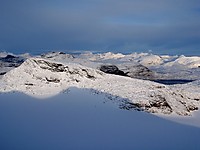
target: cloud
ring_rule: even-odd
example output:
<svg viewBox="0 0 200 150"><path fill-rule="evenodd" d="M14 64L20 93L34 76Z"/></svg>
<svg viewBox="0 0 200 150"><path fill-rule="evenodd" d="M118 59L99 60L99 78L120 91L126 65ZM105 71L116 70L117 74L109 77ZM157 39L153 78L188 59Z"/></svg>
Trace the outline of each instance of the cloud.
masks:
<svg viewBox="0 0 200 150"><path fill-rule="evenodd" d="M185 51L189 51L200 48L200 18L200 9L198 0L154 0L150 1L146 0L126 0L122 1L116 0L76 0L78 1L60 0L56 1L50 0L20 0L16 1L12 0L2 0L0 3L0 49L14 50L17 49L31 50L38 49L70 49L115 50L125 50L130 49L134 50L138 49L145 50L151 49L160 50L169 50L169 52L175 49L181 49Z"/></svg>

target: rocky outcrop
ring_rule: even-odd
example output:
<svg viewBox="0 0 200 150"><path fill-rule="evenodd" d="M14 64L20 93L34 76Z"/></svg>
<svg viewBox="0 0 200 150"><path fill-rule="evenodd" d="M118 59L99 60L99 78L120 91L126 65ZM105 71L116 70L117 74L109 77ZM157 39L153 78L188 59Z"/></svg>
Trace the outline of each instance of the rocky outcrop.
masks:
<svg viewBox="0 0 200 150"><path fill-rule="evenodd" d="M126 75L123 71L119 70L117 66L113 65L101 65L99 69L100 70L105 73L113 74L118 75L126 76Z"/></svg>
<svg viewBox="0 0 200 150"><path fill-rule="evenodd" d="M66 68L63 64L57 63L55 63L47 61L40 59L42 60L37 60L33 59L33 60L36 64L40 66L41 69L45 69L49 70L53 72L64 72Z"/></svg>
<svg viewBox="0 0 200 150"><path fill-rule="evenodd" d="M82 77L85 77L89 79L95 79L97 75L98 76L102 75L101 71L95 70L81 66L73 64L67 65L66 65L59 63L52 62L42 59L32 59L34 60L30 60L32 61L36 64L42 69L44 70L48 70L52 72L58 73L62 73L63 72L68 74L69 75L78 75ZM73 66L75 67L70 67Z"/></svg>
<svg viewBox="0 0 200 150"><path fill-rule="evenodd" d="M132 78L145 79L151 79L151 80L155 78L155 73L146 67L140 64L135 65L129 64L121 64L119 68L124 72L125 72L126 75Z"/></svg>
<svg viewBox="0 0 200 150"><path fill-rule="evenodd" d="M0 75L5 75L7 73L5 72L0 72Z"/></svg>
<svg viewBox="0 0 200 150"><path fill-rule="evenodd" d="M97 68L105 73L118 75L125 76L133 78L141 79L154 80L156 77L156 73L152 71L146 67L140 64L135 65L133 64L125 64L121 63L123 64L114 65L110 65L104 64L106 65L100 65L102 66L98 67Z"/></svg>

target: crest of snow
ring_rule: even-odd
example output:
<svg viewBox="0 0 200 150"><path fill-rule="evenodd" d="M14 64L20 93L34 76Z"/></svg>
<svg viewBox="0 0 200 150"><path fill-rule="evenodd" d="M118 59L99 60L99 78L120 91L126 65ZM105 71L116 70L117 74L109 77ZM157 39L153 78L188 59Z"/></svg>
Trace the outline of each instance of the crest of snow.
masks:
<svg viewBox="0 0 200 150"><path fill-rule="evenodd" d="M124 57L126 55L124 55L120 53L115 54L110 52L106 53L105 53L101 55L101 58L104 59L116 59Z"/></svg>
<svg viewBox="0 0 200 150"><path fill-rule="evenodd" d="M188 57L181 55L183 56L181 56L174 61L170 62L165 64L165 66L174 66L179 65L180 67L180 65L190 68L198 68L200 65L200 57L194 56L196 57Z"/></svg>
<svg viewBox="0 0 200 150"><path fill-rule="evenodd" d="M110 52L106 52L108 53L96 54L89 53L85 54L82 54L82 59L83 57L83 56L88 58L93 61L102 60L113 59L117 59L122 58L126 55L124 55L120 53L115 53L117 54Z"/></svg>
<svg viewBox="0 0 200 150"><path fill-rule="evenodd" d="M26 53L18 55L23 58L27 58L26 59L33 57L28 53Z"/></svg>
<svg viewBox="0 0 200 150"><path fill-rule="evenodd" d="M145 66L161 65L159 64L163 63L163 61L160 56L154 55L148 55L141 57L137 59L139 63Z"/></svg>
<svg viewBox="0 0 200 150"><path fill-rule="evenodd" d="M125 56L130 56L134 58L139 58L144 56L148 56L150 54L148 53L136 53L136 52Z"/></svg>

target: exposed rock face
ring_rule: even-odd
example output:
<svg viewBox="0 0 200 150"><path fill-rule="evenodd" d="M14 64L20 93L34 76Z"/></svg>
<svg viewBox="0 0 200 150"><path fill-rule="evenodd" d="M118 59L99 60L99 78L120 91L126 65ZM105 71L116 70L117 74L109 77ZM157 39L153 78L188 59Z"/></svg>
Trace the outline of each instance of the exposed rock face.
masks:
<svg viewBox="0 0 200 150"><path fill-rule="evenodd" d="M168 103L166 99L160 95L159 94L157 98L156 96L154 100L150 100L149 103L145 103L137 102L136 103L132 102L125 102L124 104L120 105L121 110L122 109L126 109L128 110L132 109L135 109L139 111L145 111L153 113L158 113L157 110L159 110L164 114L170 114L174 111L173 110L169 104Z"/></svg>
<svg viewBox="0 0 200 150"><path fill-rule="evenodd" d="M2 75L6 74L6 72L0 72L0 75Z"/></svg>
<svg viewBox="0 0 200 150"><path fill-rule="evenodd" d="M118 75L125 76L133 78L141 79L154 80L156 77L157 79L157 74L146 67L140 64L128 63L120 63L122 64L110 65L101 65L100 67L96 67L100 70L106 73Z"/></svg>
<svg viewBox="0 0 200 150"><path fill-rule="evenodd" d="M64 65L59 63L55 63L43 60L33 60L34 62L40 66L40 68L49 70L53 72L64 72L65 70L65 66Z"/></svg>
<svg viewBox="0 0 200 150"><path fill-rule="evenodd" d="M93 71L94 70L83 67L82 68L77 67L71 68L70 66L59 63L50 62L45 60L41 60L37 59L39 60L33 60L34 62L40 66L40 68L45 70L46 69L51 71L52 72L62 72L69 73L71 75L79 75L83 77L86 77L91 79L95 79L95 75L97 74L102 75L102 73L97 70Z"/></svg>
<svg viewBox="0 0 200 150"><path fill-rule="evenodd" d="M101 65L99 69L104 72L107 73L112 74L125 76L126 75L123 71L119 70L117 66L113 65Z"/></svg>
<svg viewBox="0 0 200 150"><path fill-rule="evenodd" d="M154 100L150 100L149 104L151 104L147 107L147 111L148 110L153 113L154 113L154 110L150 109L155 107L160 109L164 112L162 113L169 114L173 112L173 110L170 105L167 101L165 96L161 95L157 94L159 95L151 96L154 97Z"/></svg>
<svg viewBox="0 0 200 150"><path fill-rule="evenodd" d="M136 65L128 64L122 64L118 67L124 72L125 72L126 75L132 78L145 79L154 79L155 77L155 73L146 67L140 64Z"/></svg>

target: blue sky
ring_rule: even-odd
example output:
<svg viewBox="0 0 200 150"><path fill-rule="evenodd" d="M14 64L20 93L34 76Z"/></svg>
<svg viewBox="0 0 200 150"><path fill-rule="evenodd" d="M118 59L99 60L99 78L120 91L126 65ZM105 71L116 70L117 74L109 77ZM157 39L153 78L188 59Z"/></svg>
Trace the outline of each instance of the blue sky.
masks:
<svg viewBox="0 0 200 150"><path fill-rule="evenodd" d="M24 51L31 52L45 50L94 50L127 52L130 51L146 51L151 50L155 53L177 53L200 55L200 0L122 0L77 0L75 1L65 0L2 0L0 2L0 50L15 51Z"/></svg>

